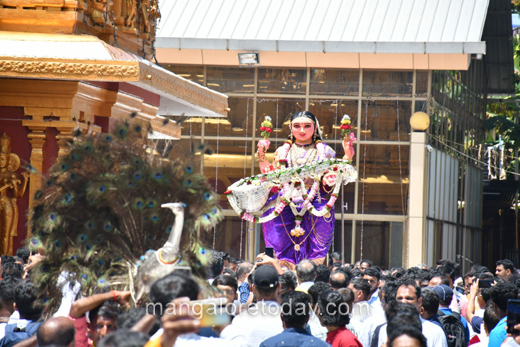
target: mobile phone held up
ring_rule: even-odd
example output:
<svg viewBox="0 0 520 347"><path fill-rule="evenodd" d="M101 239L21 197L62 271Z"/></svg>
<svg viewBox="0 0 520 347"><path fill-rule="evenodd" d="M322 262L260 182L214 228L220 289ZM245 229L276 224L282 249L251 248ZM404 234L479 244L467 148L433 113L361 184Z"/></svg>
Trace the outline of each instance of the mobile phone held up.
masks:
<svg viewBox="0 0 520 347"><path fill-rule="evenodd" d="M200 319L200 327L225 326L231 322L231 317L228 311L226 306L227 300L224 298L213 298L211 299L206 299L202 300L190 301L189 304L194 315L196 319Z"/></svg>
<svg viewBox="0 0 520 347"><path fill-rule="evenodd" d="M510 299L509 301L508 299L507 312L507 333L516 335L520 334L520 331L514 329L514 326L520 324L520 300L518 300Z"/></svg>
<svg viewBox="0 0 520 347"><path fill-rule="evenodd" d="M495 281L492 279L479 279L479 288L490 288L492 284Z"/></svg>
<svg viewBox="0 0 520 347"><path fill-rule="evenodd" d="M273 258L274 258L274 249L271 247L266 247L265 250L265 254L270 257Z"/></svg>

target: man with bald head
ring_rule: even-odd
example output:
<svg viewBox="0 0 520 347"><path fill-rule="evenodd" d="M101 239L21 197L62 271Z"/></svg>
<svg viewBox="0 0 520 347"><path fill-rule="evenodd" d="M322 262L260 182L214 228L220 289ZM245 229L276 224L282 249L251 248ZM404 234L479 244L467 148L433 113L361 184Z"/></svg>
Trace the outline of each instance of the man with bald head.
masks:
<svg viewBox="0 0 520 347"><path fill-rule="evenodd" d="M37 334L38 347L43 347L53 345L58 345L70 347L74 347L75 343L75 329L74 324L69 318L65 317L54 317L42 323L38 329Z"/></svg>

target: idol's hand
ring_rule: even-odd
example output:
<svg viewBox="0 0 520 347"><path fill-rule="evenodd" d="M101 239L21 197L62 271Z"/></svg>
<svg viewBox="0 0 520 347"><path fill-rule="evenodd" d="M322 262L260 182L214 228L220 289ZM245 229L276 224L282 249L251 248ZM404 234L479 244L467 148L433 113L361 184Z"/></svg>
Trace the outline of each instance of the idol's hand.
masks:
<svg viewBox="0 0 520 347"><path fill-rule="evenodd" d="M270 141L265 139L263 140L258 141L257 148L257 153L256 151L257 156L257 160L260 162L262 162L266 161L266 159L265 155L270 145Z"/></svg>
<svg viewBox="0 0 520 347"><path fill-rule="evenodd" d="M323 183L329 186L334 186L336 182L337 178L337 174L333 172L328 172L330 173L325 174L322 179Z"/></svg>

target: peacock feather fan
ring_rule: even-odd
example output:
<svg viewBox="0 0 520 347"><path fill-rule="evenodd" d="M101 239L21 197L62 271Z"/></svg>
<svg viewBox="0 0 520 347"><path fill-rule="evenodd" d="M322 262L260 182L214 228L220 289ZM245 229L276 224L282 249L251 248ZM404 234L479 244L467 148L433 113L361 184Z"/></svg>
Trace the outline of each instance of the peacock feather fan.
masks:
<svg viewBox="0 0 520 347"><path fill-rule="evenodd" d="M35 194L34 207L31 212L31 232L26 242L33 252L38 252L48 257L31 272L34 281L39 284L41 297L58 292L56 284L60 275L67 274L69 280L81 283L83 292L90 293L112 288L117 284L134 282L122 280L135 270L136 261L149 250L156 250L162 247L170 235L175 216L167 209L161 208L161 204L173 202L184 202L184 222L181 244L181 253L188 259L196 259L192 254L201 253L199 260L189 261L194 268L205 262L202 247L197 237L197 229L212 229L223 217L214 192L204 176L196 172L197 165L192 154L178 156L174 159L163 158L151 149L146 139L146 131L152 127L136 118L114 125L112 132L94 136L78 135L70 144L69 154L60 158L44 179L41 190ZM47 302L53 305L60 301L50 297ZM202 146L202 152L209 154L209 150Z"/></svg>

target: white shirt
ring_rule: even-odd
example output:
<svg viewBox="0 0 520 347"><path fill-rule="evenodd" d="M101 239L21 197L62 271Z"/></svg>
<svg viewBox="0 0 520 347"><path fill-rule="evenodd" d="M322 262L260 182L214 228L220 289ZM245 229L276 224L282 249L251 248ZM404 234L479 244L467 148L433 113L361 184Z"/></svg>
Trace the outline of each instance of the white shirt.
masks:
<svg viewBox="0 0 520 347"><path fill-rule="evenodd" d="M259 347L260 343L273 336L280 334L284 330L282 321L280 315L281 311L281 307L277 301L259 301L257 304L242 312L233 319L232 323L223 330L220 335L224 340L233 340L243 338L246 342L241 346L255 347Z"/></svg>
<svg viewBox="0 0 520 347"><path fill-rule="evenodd" d="M308 323L312 335L324 341L326 341L328 330L327 328L322 326L318 316L317 316L313 310L310 310L310 315Z"/></svg>
<svg viewBox="0 0 520 347"><path fill-rule="evenodd" d="M427 347L448 347L445 332L439 326L421 318L420 317L422 324L422 332L425 337L427 341ZM386 323L380 330L379 332L378 347L387 342L387 326Z"/></svg>
<svg viewBox="0 0 520 347"><path fill-rule="evenodd" d="M375 329L380 325L386 323L386 316L377 314L372 316L365 320L362 326L362 330L358 333L358 338L362 345L369 347L371 344L372 339Z"/></svg>
<svg viewBox="0 0 520 347"><path fill-rule="evenodd" d="M366 301L360 301L362 302L355 303L353 307L349 325L353 327L357 335L362 331L364 326L364 322L373 315L373 307Z"/></svg>

